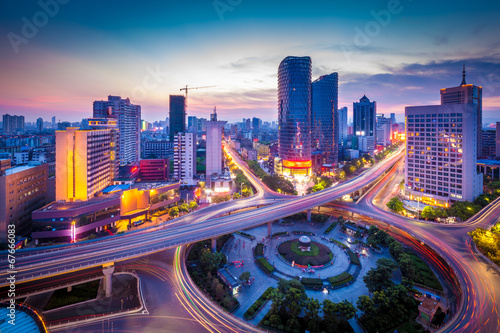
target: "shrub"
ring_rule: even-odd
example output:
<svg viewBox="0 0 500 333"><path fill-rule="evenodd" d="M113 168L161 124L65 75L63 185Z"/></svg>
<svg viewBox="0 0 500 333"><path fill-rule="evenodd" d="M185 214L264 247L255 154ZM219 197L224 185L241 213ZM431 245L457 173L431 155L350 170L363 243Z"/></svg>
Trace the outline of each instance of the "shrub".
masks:
<svg viewBox="0 0 500 333"><path fill-rule="evenodd" d="M348 272L344 272L340 274L339 275L328 278L329 281L332 286L338 286L349 282L353 280L353 276L349 273Z"/></svg>
<svg viewBox="0 0 500 333"><path fill-rule="evenodd" d="M269 324L269 320L264 320L263 324L266 326L269 326L270 322Z"/></svg>
<svg viewBox="0 0 500 333"><path fill-rule="evenodd" d="M261 257L259 258L258 258L256 262L259 267L268 275L272 274L273 273L275 269L265 258Z"/></svg>
<svg viewBox="0 0 500 333"><path fill-rule="evenodd" d="M264 244L260 243L258 243L255 248L254 251L254 256L256 257L263 256L264 254Z"/></svg>

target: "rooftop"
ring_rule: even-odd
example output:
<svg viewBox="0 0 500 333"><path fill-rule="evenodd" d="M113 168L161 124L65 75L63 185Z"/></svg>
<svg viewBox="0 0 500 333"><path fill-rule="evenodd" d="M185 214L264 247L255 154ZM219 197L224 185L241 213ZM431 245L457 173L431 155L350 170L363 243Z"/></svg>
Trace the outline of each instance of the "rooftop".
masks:
<svg viewBox="0 0 500 333"><path fill-rule="evenodd" d="M157 182L139 182L132 184L130 188L132 189L145 190L150 190L164 187L166 186L178 184L179 182L159 181Z"/></svg>
<svg viewBox="0 0 500 333"><path fill-rule="evenodd" d="M427 297L426 296L420 305L420 307L423 309L428 313L432 313L439 305L439 303L437 300Z"/></svg>
<svg viewBox="0 0 500 333"><path fill-rule="evenodd" d="M61 211L65 210L81 208L82 207L89 206L102 203L108 201L114 200L121 196L121 192L115 193L104 194L98 197L94 197L87 201L63 202L53 202L37 210L37 211L41 212L52 211Z"/></svg>
<svg viewBox="0 0 500 333"><path fill-rule="evenodd" d="M11 175L20 172L28 170L37 166L38 165L22 165L20 166L12 167L8 169L5 170L6 175Z"/></svg>

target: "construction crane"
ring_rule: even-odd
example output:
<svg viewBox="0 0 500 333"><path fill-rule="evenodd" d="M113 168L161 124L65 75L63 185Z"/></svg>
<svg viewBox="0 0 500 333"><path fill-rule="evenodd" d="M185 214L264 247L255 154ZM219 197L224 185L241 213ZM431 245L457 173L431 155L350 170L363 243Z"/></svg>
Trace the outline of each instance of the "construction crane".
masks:
<svg viewBox="0 0 500 333"><path fill-rule="evenodd" d="M185 91L185 104L187 105L188 90L200 89L204 88L208 88L215 87L214 85L210 86L193 87L188 87L188 85L184 86L186 87L180 88L180 91Z"/></svg>

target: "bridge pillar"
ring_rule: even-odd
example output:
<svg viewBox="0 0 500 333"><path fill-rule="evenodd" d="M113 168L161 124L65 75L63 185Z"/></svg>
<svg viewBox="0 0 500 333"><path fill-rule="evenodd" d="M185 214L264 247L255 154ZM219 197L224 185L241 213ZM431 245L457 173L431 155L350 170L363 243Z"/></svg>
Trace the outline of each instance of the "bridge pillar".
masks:
<svg viewBox="0 0 500 333"><path fill-rule="evenodd" d="M211 241L211 246L213 253L217 252L217 238L212 238Z"/></svg>
<svg viewBox="0 0 500 333"><path fill-rule="evenodd" d="M114 271L114 263L109 264L103 265L103 274L105 275L104 280L105 297L110 297L112 292L112 275Z"/></svg>
<svg viewBox="0 0 500 333"><path fill-rule="evenodd" d="M72 290L72 286L68 286L67 288L67 292L71 292Z"/></svg>
<svg viewBox="0 0 500 333"><path fill-rule="evenodd" d="M268 231L268 236L271 237L272 233L272 221L267 223Z"/></svg>
<svg viewBox="0 0 500 333"><path fill-rule="evenodd" d="M311 217L312 209L308 209L307 212L307 222L311 222Z"/></svg>

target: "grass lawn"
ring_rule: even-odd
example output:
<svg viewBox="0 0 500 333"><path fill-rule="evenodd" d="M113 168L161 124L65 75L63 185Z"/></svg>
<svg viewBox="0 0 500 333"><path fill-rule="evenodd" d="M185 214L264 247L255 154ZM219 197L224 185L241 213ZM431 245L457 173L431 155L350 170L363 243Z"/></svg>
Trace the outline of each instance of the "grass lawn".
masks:
<svg viewBox="0 0 500 333"><path fill-rule="evenodd" d="M100 280L92 281L82 284L73 286L71 291L67 292L67 288L55 290L44 310L49 310L94 299L97 297L97 293L99 288Z"/></svg>
<svg viewBox="0 0 500 333"><path fill-rule="evenodd" d="M288 241L284 242L279 245L278 250L279 254L286 259L290 263L294 262L299 265L306 266L318 266L326 264L333 259L333 254L330 249L326 246L315 242L311 243L311 251L304 251L300 250L299 245L298 239Z"/></svg>
<svg viewBox="0 0 500 333"><path fill-rule="evenodd" d="M413 282L418 283L431 288L442 291L443 289L439 281L429 266L421 259L417 255L412 252L408 251L407 253L410 257L413 262L418 273L417 279Z"/></svg>

